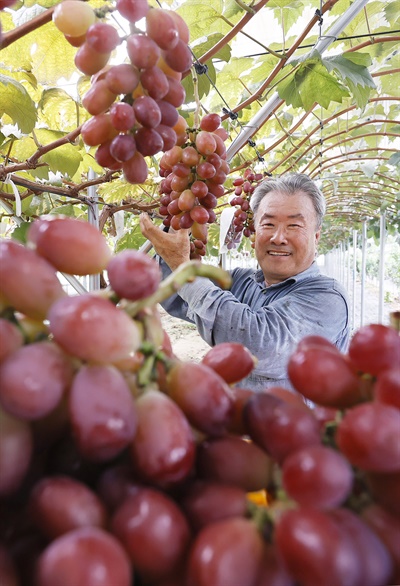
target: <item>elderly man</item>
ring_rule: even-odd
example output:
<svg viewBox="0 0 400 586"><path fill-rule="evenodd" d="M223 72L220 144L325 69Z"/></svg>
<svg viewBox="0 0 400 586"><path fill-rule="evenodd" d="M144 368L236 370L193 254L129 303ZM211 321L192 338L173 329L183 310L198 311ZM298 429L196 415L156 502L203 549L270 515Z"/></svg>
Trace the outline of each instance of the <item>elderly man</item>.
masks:
<svg viewBox="0 0 400 586"><path fill-rule="evenodd" d="M256 368L240 385L257 391L272 386L292 387L287 375L287 362L297 343L306 335L322 335L343 351L347 348L349 335L348 304L345 291L339 283L321 273L315 259L325 208L324 195L307 175L294 174L266 180L257 187L251 199L255 222L255 252L260 270L236 268L232 272L232 285L229 291L223 290L209 280L200 278L184 286L163 304L164 309L172 315L195 323L202 338L211 346L223 342L241 342L259 359ZM156 252L160 256L164 276L189 259L189 235L187 229L168 234L155 227L147 215L141 215L141 231L152 243Z"/></svg>

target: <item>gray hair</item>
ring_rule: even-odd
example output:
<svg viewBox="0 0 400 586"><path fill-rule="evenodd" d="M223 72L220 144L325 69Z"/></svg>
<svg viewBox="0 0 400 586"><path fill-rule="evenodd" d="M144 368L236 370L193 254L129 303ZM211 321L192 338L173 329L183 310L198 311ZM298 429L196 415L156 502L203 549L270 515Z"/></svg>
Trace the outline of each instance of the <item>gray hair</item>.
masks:
<svg viewBox="0 0 400 586"><path fill-rule="evenodd" d="M303 192L311 199L316 213L317 221L317 229L321 228L322 222L326 208L326 204L324 195L311 178L305 174L295 173L275 178L266 178L255 190L250 201L250 206L254 214L256 214L262 199L269 193L273 191L283 193L287 195L293 195L299 192Z"/></svg>

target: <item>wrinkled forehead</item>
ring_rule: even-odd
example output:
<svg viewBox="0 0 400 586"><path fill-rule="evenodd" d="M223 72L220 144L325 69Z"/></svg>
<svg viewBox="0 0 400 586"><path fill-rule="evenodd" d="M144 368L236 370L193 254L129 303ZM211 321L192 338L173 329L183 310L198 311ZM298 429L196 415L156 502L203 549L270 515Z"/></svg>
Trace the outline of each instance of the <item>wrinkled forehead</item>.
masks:
<svg viewBox="0 0 400 586"><path fill-rule="evenodd" d="M272 191L264 196L260 203L255 218L258 222L263 216L267 215L273 217L284 219L286 218L301 217L305 220L316 220L316 212L311 198L305 193L301 191L291 194L279 191Z"/></svg>

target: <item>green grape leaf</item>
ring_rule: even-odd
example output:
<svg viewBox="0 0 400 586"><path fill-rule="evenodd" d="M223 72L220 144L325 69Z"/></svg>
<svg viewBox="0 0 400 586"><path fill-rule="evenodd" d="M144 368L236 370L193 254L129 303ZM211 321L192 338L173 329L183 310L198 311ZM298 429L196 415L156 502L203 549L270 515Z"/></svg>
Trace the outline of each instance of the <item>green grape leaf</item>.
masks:
<svg viewBox="0 0 400 586"><path fill-rule="evenodd" d="M129 248L138 250L146 240L139 228L137 224L133 227L124 232L124 233L120 239L118 239L115 245L115 254L121 251Z"/></svg>
<svg viewBox="0 0 400 586"><path fill-rule="evenodd" d="M18 82L10 77L0 74L0 116L7 114L23 133L29 134L35 126L37 118L37 113L35 104L22 84Z"/></svg>
<svg viewBox="0 0 400 586"><path fill-rule="evenodd" d="M17 223L15 228L12 232L12 238L24 244L27 242L27 234L28 230L31 225L32 222L29 222L23 221L19 224L18 225Z"/></svg>
<svg viewBox="0 0 400 586"><path fill-rule="evenodd" d="M123 181L114 181L109 183L105 183L98 186L98 193L103 199L106 203L113 203L120 202L123 200L127 200L131 197L134 186Z"/></svg>
<svg viewBox="0 0 400 586"><path fill-rule="evenodd" d="M54 173L60 172L71 177L74 175L82 159L79 149L68 143L60 146L42 155L41 160L49 165L50 170ZM42 145L48 145L57 140L65 136L65 134L61 132L44 129L37 129L35 133L37 141Z"/></svg>
<svg viewBox="0 0 400 586"><path fill-rule="evenodd" d="M80 115L79 117L80 110L85 111L79 107L77 103L67 92L59 88L52 88L43 92L38 105L43 119L47 124L49 128L70 132L79 125Z"/></svg>
<svg viewBox="0 0 400 586"><path fill-rule="evenodd" d="M326 109L332 101L341 103L345 97L349 96L349 92L334 76L330 75L322 63L318 60L310 60L303 63L293 74L278 84L277 89L279 96L286 101L287 104L297 108L302 107L308 111L316 101L320 105Z"/></svg>
<svg viewBox="0 0 400 586"><path fill-rule="evenodd" d="M397 152L390 156L389 160L388 161L389 164L395 166L400 167L400 152Z"/></svg>

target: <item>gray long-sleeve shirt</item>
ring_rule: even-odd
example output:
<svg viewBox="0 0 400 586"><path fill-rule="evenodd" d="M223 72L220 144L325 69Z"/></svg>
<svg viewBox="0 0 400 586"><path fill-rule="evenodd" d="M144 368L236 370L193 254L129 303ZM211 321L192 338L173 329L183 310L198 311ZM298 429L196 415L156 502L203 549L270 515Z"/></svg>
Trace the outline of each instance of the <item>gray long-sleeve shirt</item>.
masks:
<svg viewBox="0 0 400 586"><path fill-rule="evenodd" d="M306 335L315 334L323 336L332 342L342 351L346 351L349 337L348 303L345 290L336 280L322 274L315 261L307 270L282 282L266 287L262 270L237 269L231 270L232 284L230 291L223 290L208 279L200 278L182 287L177 294L172 296L162 304L165 310L173 316L195 323L202 338L211 346L224 342L239 342L248 348L258 359L258 364L249 377L238 383L243 387L259 390L273 386L292 388L287 375L287 362L297 343ZM164 277L170 273L169 267L161 262Z"/></svg>

